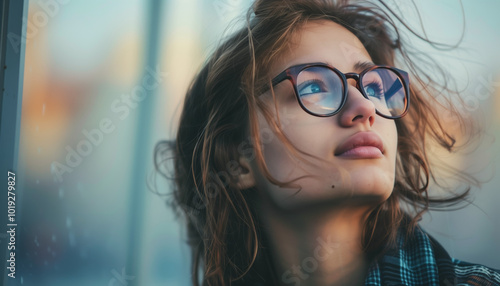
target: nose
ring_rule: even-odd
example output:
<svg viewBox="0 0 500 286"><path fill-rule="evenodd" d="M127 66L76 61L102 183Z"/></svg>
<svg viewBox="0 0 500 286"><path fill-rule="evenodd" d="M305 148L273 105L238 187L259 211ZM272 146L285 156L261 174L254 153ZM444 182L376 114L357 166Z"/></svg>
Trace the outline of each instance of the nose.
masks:
<svg viewBox="0 0 500 286"><path fill-rule="evenodd" d="M373 102L364 97L360 90L357 88L355 79L348 79L348 83L347 87L348 91L346 103L340 113L340 118L339 118L341 126L349 127L358 124L362 124L367 126L364 127L370 127L374 124L376 113L375 106Z"/></svg>

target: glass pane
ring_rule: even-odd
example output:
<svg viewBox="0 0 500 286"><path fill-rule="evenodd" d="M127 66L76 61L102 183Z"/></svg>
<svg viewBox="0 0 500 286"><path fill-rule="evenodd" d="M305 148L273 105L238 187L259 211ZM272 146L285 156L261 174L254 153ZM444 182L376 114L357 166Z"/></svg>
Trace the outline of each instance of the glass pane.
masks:
<svg viewBox="0 0 500 286"><path fill-rule="evenodd" d="M59 1L31 0L27 21L28 26L18 175L23 185L22 208L20 212L21 228L19 246L18 285L106 285L121 272L126 263L128 226L127 222L130 176L133 160L134 136L138 99L142 95L137 86L144 69L141 65L144 53L145 1L133 0L125 1L121 0Z"/></svg>
<svg viewBox="0 0 500 286"><path fill-rule="evenodd" d="M343 94L343 82L339 75L329 68L323 67L310 67L301 71L297 77L297 91L302 104L311 112L322 115L330 114L338 110L342 102Z"/></svg>
<svg viewBox="0 0 500 286"><path fill-rule="evenodd" d="M182 226L165 203L165 198L153 192L169 193L167 182L157 179L156 190L149 190L146 183L153 171L153 147L159 140L173 138L180 105L191 79L230 21L248 7L250 1L156 1L124 0L56 1L32 0L29 7L23 102L18 175L23 192L18 198L23 202L19 210L19 257L17 285L133 285L188 285L190 280L190 252L185 242ZM147 65L146 60L154 48L146 36L152 27L158 29L157 64ZM131 232L138 243L132 246L138 254L135 269L126 269ZM151 126L140 126L139 110L146 104L151 104ZM160 20L150 27L151 2L159 6ZM139 196L143 202L138 204L131 198L134 179L140 180ZM144 162L144 178L137 178L138 161ZM149 135L146 139L139 136L145 129Z"/></svg>
<svg viewBox="0 0 500 286"><path fill-rule="evenodd" d="M364 75L362 84L366 94L374 103L377 110L383 114L389 116L400 116L404 111L406 106L405 89L402 81L396 73L389 69L382 68L378 68L369 72Z"/></svg>

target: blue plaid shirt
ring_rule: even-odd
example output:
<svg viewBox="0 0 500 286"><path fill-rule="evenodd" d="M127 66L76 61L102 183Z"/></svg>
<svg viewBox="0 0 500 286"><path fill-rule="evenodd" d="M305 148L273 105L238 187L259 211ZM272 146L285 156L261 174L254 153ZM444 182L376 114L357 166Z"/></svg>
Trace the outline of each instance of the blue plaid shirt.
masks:
<svg viewBox="0 0 500 286"><path fill-rule="evenodd" d="M423 285L427 286L432 285L479 285L483 286L494 285L500 285L500 270L493 269L485 266L466 262L451 258L444 248L431 236L418 227L411 238L404 245L405 235L400 231L397 238L399 247L391 249L387 252L379 259L371 265L369 272L365 281L365 285Z"/></svg>

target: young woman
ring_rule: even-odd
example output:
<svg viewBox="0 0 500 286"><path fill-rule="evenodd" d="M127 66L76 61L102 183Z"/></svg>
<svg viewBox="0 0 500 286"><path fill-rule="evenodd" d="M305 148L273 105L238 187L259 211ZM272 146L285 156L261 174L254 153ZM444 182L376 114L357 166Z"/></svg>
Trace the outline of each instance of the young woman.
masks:
<svg viewBox="0 0 500 286"><path fill-rule="evenodd" d="M185 98L176 143L163 142L157 146L156 158L162 161L173 150L175 184L173 205L186 219L188 242L192 249L192 285L500 285L500 272L487 267L471 264L451 258L439 243L418 226L419 217L431 206L447 205L462 201L468 195L468 189L457 195L437 199L427 187L434 178L426 149L431 143L450 152L454 150L455 138L442 123L439 115L445 113L459 124L464 122L451 105L431 93L440 85L423 76L406 51L393 18L397 16L381 1L382 8L368 3L361 5L351 1L316 1L262 0L255 3L249 12L247 25L222 43L195 78Z"/></svg>

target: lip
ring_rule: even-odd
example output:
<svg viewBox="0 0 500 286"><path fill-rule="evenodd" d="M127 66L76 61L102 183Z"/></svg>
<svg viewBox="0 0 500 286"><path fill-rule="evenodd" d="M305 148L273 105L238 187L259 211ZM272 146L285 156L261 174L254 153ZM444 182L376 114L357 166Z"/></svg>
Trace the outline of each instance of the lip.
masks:
<svg viewBox="0 0 500 286"><path fill-rule="evenodd" d="M350 137L336 148L334 155L340 157L352 159L373 159L383 157L384 150L384 146L382 141L380 137L376 134L372 132L358 132Z"/></svg>

